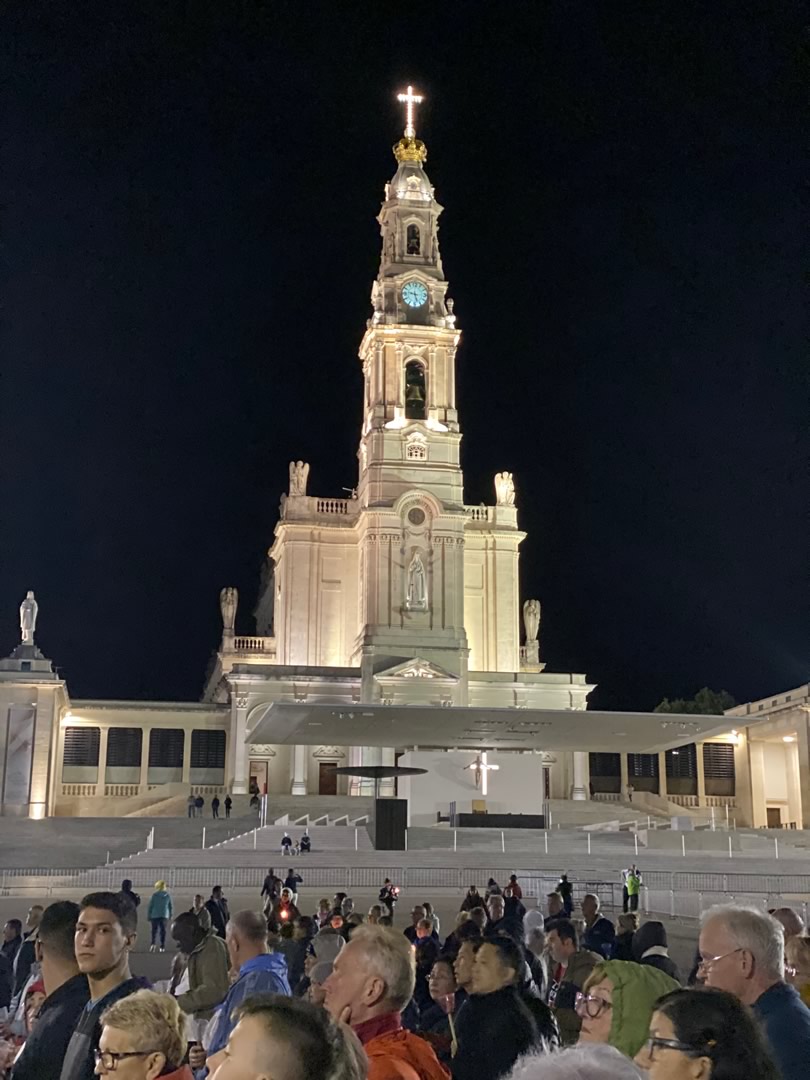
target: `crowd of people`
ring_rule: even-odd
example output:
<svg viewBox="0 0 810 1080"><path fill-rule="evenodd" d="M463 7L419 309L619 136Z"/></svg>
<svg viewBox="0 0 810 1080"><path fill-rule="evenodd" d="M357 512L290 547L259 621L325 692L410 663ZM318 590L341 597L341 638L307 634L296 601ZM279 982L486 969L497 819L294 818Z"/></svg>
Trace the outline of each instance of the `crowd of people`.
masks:
<svg viewBox="0 0 810 1080"><path fill-rule="evenodd" d="M398 889L387 879L366 915L344 891L322 899L310 916L299 898L303 877L291 867L283 879L270 869L255 907L232 912L220 885L179 912L164 881L157 881L146 908L153 950L163 951L168 933L176 949L163 979L153 986L130 971L141 899L126 880L119 892L90 892L79 904L62 900L6 923L0 953L3 1012L0 1072L7 1080L158 1080L631 1080L797 1080L810 1076L810 943L799 914L789 908L767 912L731 904L712 908L703 915L693 970L682 974L668 953L666 929L658 920L643 921L629 901L613 923L591 892L576 899L565 874L542 908L527 908L516 874L503 887L491 878L483 892L471 885L445 934L431 903L414 905L404 929L393 926Z"/></svg>

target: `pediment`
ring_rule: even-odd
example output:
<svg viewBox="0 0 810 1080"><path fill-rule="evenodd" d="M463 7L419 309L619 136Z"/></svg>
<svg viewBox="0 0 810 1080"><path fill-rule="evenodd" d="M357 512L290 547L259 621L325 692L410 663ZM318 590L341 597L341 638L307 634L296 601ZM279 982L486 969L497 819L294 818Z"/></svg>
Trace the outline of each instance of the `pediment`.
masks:
<svg viewBox="0 0 810 1080"><path fill-rule="evenodd" d="M454 683L459 683L459 678L438 665L419 657L415 657L400 664L375 674L375 680L383 682L409 681L414 679L437 680Z"/></svg>

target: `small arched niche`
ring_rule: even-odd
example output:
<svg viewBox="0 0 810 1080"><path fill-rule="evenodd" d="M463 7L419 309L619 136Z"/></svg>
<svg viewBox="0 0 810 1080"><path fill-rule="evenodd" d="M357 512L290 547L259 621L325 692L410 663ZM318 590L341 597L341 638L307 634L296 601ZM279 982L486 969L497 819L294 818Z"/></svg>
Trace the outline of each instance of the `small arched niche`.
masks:
<svg viewBox="0 0 810 1080"><path fill-rule="evenodd" d="M415 419L422 420L426 419L426 382L425 369L422 363L416 360L410 360L405 366L405 415L407 419Z"/></svg>
<svg viewBox="0 0 810 1080"><path fill-rule="evenodd" d="M406 231L406 253L409 255L421 255L421 236L419 228L416 224L408 224Z"/></svg>

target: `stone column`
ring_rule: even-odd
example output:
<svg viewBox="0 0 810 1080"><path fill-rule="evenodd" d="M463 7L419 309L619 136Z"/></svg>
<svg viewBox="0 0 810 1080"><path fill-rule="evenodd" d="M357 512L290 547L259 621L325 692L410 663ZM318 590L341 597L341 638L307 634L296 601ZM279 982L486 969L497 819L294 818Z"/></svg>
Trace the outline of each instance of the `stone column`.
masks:
<svg viewBox="0 0 810 1080"><path fill-rule="evenodd" d="M291 794L296 795L307 795L307 778L306 774L307 760L307 753L308 747L303 745L295 745L293 749L293 773Z"/></svg>
<svg viewBox="0 0 810 1080"><path fill-rule="evenodd" d="M659 795L665 799L667 796L667 786L666 763L666 752L658 752L659 766Z"/></svg>
<svg viewBox="0 0 810 1080"><path fill-rule="evenodd" d="M248 702L248 695L238 693L232 697L232 717L230 733L231 783L231 791L235 794L246 794L248 789L246 770L246 725Z"/></svg>
<svg viewBox="0 0 810 1080"><path fill-rule="evenodd" d="M571 800L584 801L588 799L589 795L588 789L589 771L588 752L580 751L573 751L573 785L571 793Z"/></svg>
<svg viewBox="0 0 810 1080"><path fill-rule="evenodd" d="M190 785L191 749L192 737L192 728L190 727L184 730L183 756L182 769L182 784L188 788Z"/></svg>
<svg viewBox="0 0 810 1080"><path fill-rule="evenodd" d="M706 802L705 780L704 765L704 742L696 742L697 793L699 807L706 807Z"/></svg>
<svg viewBox="0 0 810 1080"><path fill-rule="evenodd" d="M620 760L620 801L624 801L629 783L629 768L628 755L623 752L619 754Z"/></svg>
<svg viewBox="0 0 810 1080"><path fill-rule="evenodd" d="M101 725L100 732L99 760L98 773L98 780L96 792L97 795L103 795L106 782L106 764L109 728Z"/></svg>
<svg viewBox="0 0 810 1080"><path fill-rule="evenodd" d="M148 786L148 773L149 751L151 732L151 728L144 728L142 734L142 749L141 756L139 785L141 794L146 793Z"/></svg>

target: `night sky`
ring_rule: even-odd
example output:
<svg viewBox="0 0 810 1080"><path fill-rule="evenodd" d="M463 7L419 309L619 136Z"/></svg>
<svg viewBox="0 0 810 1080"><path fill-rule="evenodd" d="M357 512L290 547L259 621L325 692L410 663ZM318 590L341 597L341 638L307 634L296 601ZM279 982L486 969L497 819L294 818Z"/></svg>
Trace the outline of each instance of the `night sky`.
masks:
<svg viewBox="0 0 810 1080"><path fill-rule="evenodd" d="M237 631L251 633L258 580L292 457L311 461L309 494L339 497L356 482L361 400L360 344L379 258L377 213L403 122L394 94L410 82L427 97L416 126L428 145L427 172L445 209L439 239L462 339L457 376L467 503L493 502L493 473L514 471L522 527L522 594L543 601L541 650L550 670L582 671L599 684L592 706L646 708L709 684L744 701L793 687L808 679L807 529L808 373L803 307L804 84L808 74L803 4L765 3L236 4L32 3L6 7L0 46L5 98L3 132L2 553L0 560L0 651L18 641L18 604L29 587L41 602L37 642L61 669L73 697L196 699L220 631L218 590L229 583L241 590Z"/></svg>

